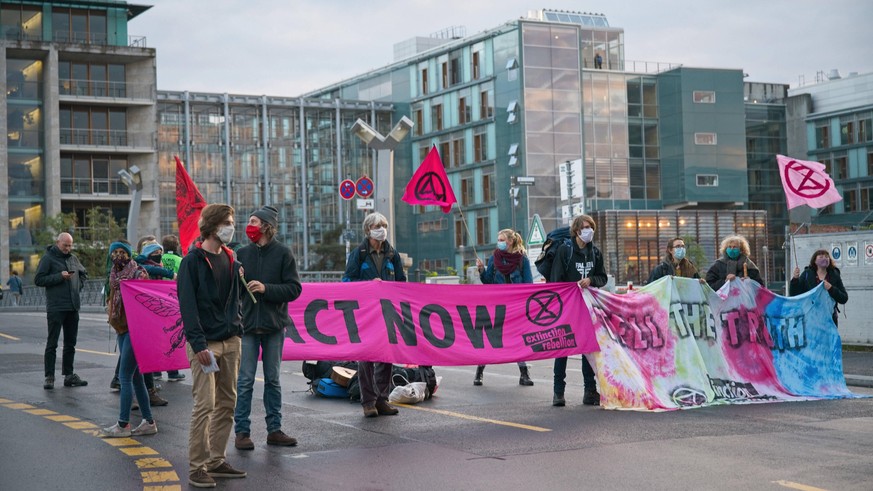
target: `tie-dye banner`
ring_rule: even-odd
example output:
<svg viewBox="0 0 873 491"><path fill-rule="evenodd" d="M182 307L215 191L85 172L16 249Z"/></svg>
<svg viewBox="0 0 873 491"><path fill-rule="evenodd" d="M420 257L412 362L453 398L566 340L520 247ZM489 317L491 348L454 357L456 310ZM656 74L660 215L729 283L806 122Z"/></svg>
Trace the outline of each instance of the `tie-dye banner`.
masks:
<svg viewBox="0 0 873 491"><path fill-rule="evenodd" d="M854 397L847 389L842 369L841 340L831 317L834 303L822 286L795 298L780 297L752 281L735 279L716 292L694 279L665 277L630 294L620 295L589 289L585 294L593 312L600 353L589 357L595 359L602 406L611 409L666 410L721 404Z"/></svg>
<svg viewBox="0 0 873 491"><path fill-rule="evenodd" d="M561 357L598 351L591 317L576 283L508 285L429 285L388 282L352 282L348 283L306 283L300 297L288 305L292 326L287 329L283 360L365 360L405 364L435 365L439 366L493 364ZM121 284L134 349L141 371L148 372L184 368L188 366L175 282L131 280Z"/></svg>

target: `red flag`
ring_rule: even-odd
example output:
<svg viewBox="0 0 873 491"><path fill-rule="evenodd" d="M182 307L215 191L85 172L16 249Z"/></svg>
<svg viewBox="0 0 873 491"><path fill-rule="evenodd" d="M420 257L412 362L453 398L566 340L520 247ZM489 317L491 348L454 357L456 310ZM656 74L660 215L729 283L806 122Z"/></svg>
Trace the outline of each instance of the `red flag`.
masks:
<svg viewBox="0 0 873 491"><path fill-rule="evenodd" d="M412 205L433 206L440 206L444 213L450 213L453 204L457 201L435 145L430 152L416 171L407 185L402 200Z"/></svg>
<svg viewBox="0 0 873 491"><path fill-rule="evenodd" d="M789 210L801 205L805 204L813 208L822 208L843 199L836 189L833 181L825 171L825 166L818 162L799 160L777 154L777 161L787 202L787 206Z"/></svg>
<svg viewBox="0 0 873 491"><path fill-rule="evenodd" d="M199 234L199 228L198 224L201 211L207 204L187 172L178 156L174 156L176 163L176 186L177 216L179 228L179 238L183 256L187 253L188 247Z"/></svg>

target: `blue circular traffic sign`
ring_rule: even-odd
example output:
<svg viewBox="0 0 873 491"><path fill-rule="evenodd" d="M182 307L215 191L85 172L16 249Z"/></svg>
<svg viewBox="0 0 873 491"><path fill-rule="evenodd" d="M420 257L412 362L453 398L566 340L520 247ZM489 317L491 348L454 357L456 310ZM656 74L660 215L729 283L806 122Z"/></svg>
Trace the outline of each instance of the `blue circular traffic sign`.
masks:
<svg viewBox="0 0 873 491"><path fill-rule="evenodd" d="M374 184L372 180L367 176L363 176L356 181L356 186L357 194L363 198L369 198L373 194L374 190Z"/></svg>
<svg viewBox="0 0 873 491"><path fill-rule="evenodd" d="M340 184L339 191L342 198L346 200L351 200L354 196L356 191L356 187L354 182L350 179L346 179Z"/></svg>

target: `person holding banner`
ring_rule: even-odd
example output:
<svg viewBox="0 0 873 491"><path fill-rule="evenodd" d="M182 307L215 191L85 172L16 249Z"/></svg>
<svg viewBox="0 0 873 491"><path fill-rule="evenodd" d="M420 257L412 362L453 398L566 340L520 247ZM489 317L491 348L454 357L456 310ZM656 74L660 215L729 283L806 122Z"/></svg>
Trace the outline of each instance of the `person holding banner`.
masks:
<svg viewBox="0 0 873 491"><path fill-rule="evenodd" d="M725 238L720 245L719 252L721 257L715 261L706 274L706 281L712 289L717 291L726 283L738 277L743 278L750 278L765 287L759 269L750 259L750 247L746 238L740 235L732 235Z"/></svg>
<svg viewBox="0 0 873 491"><path fill-rule="evenodd" d="M530 263L526 255L523 240L519 233L511 229L505 229L498 232L497 241L497 248L488 260L487 269L481 259L477 258L477 267L483 284L508 284L529 283L533 282ZM530 379L528 365L524 362L518 362L520 373L519 385L526 386L533 386L534 382ZM483 377L485 365L479 365L476 370L473 386L483 386Z"/></svg>
<svg viewBox="0 0 873 491"><path fill-rule="evenodd" d="M191 368L193 404L191 425L189 431L189 484L196 487L216 487L215 477L230 478L245 478L247 473L231 466L226 460L226 447L232 429L241 352L242 325L240 311L241 281L242 267L226 244L234 240L234 208L225 204L211 204L203 208L199 221L199 229L203 241L196 244L182 260L177 280L178 299L183 328L187 343L187 357Z"/></svg>
<svg viewBox="0 0 873 491"><path fill-rule="evenodd" d="M814 251L809 262L802 273L798 267L794 267L793 276L789 285L789 296L797 296L816 288L821 282L835 303L832 317L835 325L838 325L838 317L839 309L838 305L847 303L848 295L841 279L840 269L834 263L828 251L822 249Z"/></svg>
<svg viewBox="0 0 873 491"><path fill-rule="evenodd" d="M398 281L403 282L407 280L399 254L387 240L388 234L388 219L380 213L375 212L366 216L363 222L363 232L367 238L350 253L342 280L344 282L361 281ZM400 412L388 403L389 387L392 374L392 364L367 361L358 361L358 375L360 384L362 409L365 417L376 417L382 415L395 415Z"/></svg>
<svg viewBox="0 0 873 491"><path fill-rule="evenodd" d="M251 242L237 251L237 257L245 269L248 290L252 293L242 295L243 330L240 372L237 384L238 397L234 415L235 425L235 447L239 450L254 450L254 444L250 436L252 397L259 354L262 358L264 383L263 398L267 428L267 445L294 446L298 440L282 432L282 398L280 382L280 367L285 337L285 328L291 326L288 303L298 298L302 291L295 258L290 248L274 238L278 227L278 210L270 206L264 206L250 215L245 234Z"/></svg>
<svg viewBox="0 0 873 491"><path fill-rule="evenodd" d="M677 237L670 240L667 245L665 256L661 263L652 270L649 276L647 283L651 283L665 276L678 276L688 278L700 278L697 268L690 259L686 257L686 247L684 239Z"/></svg>
<svg viewBox="0 0 873 491"><path fill-rule="evenodd" d="M598 288L604 286L607 282L602 253L593 243L596 226L593 218L587 215L580 215L574 218L570 226L570 232L572 239L570 246L562 245L557 251L551 268L550 282L565 282L574 281L582 288L593 287ZM582 369L584 386L583 405L600 405L600 395L597 390L594 371L588 359L583 354ZM552 405L559 407L566 406L564 398L567 358L555 358L554 367L554 391Z"/></svg>
<svg viewBox="0 0 873 491"><path fill-rule="evenodd" d="M120 411L117 423L113 426L101 429L101 436L112 438L120 438L134 436L152 435L157 433L157 427L151 411L150 396L142 375L139 371L132 345L120 287L122 281L133 279L149 279L148 274L145 269L132 259L132 250L129 244L120 241L111 243L109 256L112 263L109 277L108 310L108 322L116 332L119 355ZM129 422L133 401L134 391L139 402L143 420L135 429L131 429Z"/></svg>

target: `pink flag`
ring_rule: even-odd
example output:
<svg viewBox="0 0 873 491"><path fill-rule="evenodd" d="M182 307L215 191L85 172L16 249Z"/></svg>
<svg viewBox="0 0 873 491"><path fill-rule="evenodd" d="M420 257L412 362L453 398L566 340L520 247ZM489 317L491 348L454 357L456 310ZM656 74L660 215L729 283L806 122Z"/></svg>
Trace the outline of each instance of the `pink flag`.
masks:
<svg viewBox="0 0 873 491"><path fill-rule="evenodd" d="M439 154L434 145L407 185L402 200L412 205L433 206L440 206L444 213L450 213L453 204L457 202Z"/></svg>
<svg viewBox="0 0 873 491"><path fill-rule="evenodd" d="M825 171L825 166L819 162L799 160L777 154L777 160L789 210L801 205L805 204L813 208L822 208L843 199L836 189L833 181Z"/></svg>

